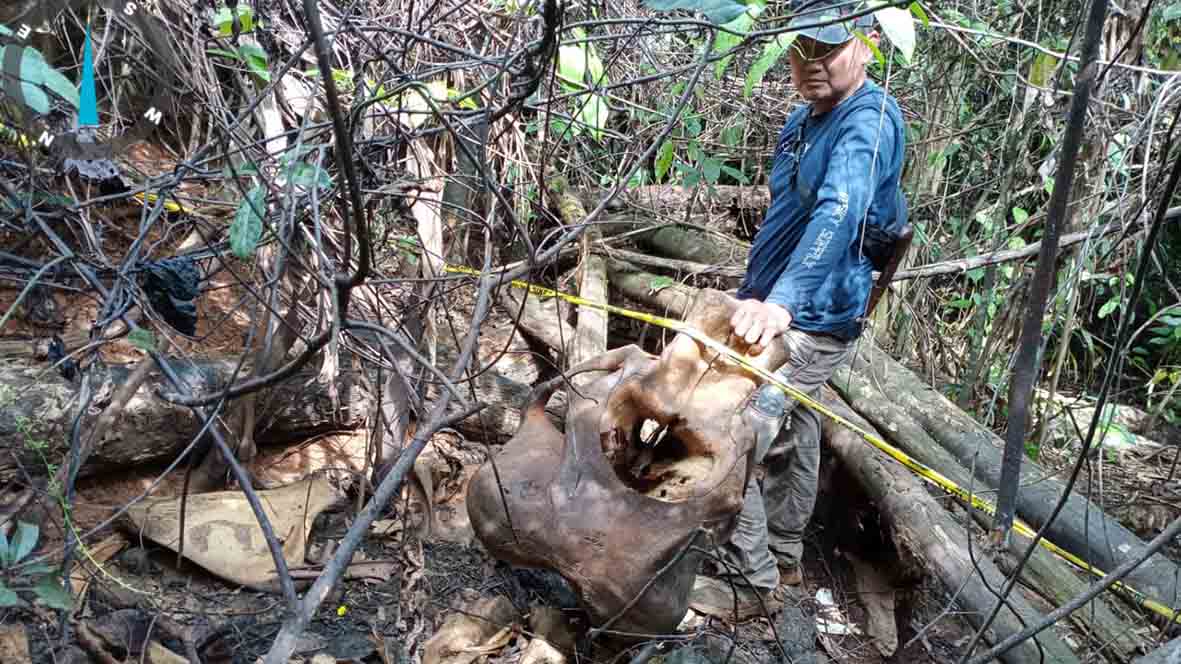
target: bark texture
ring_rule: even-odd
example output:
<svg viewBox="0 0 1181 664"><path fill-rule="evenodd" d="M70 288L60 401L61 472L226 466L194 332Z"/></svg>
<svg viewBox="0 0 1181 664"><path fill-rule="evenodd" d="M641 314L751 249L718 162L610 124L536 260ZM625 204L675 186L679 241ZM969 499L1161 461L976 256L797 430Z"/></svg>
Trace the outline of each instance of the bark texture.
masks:
<svg viewBox="0 0 1181 664"><path fill-rule="evenodd" d="M78 408L76 386L53 371L46 371L47 364L18 359L0 361L0 472L0 483L24 480L21 467L32 477L46 476L49 464L61 466L68 460L72 422ZM179 453L202 428L202 423L189 408L172 404L157 395L179 397L156 368L128 403L119 421L104 435L78 473L81 478L130 465L167 460ZM260 441L273 442L296 439L327 430L354 428L362 424L371 401L356 372L342 370L337 387L340 395L339 408L333 408L325 387L316 382L317 364L310 365L278 385L257 403L256 436ZM195 395L208 395L227 385L236 365L232 360L190 362L180 357L168 358ZM89 431L116 389L127 380L134 364L94 366L97 376L95 395L81 422L81 432Z"/></svg>
<svg viewBox="0 0 1181 664"><path fill-rule="evenodd" d="M957 484L990 501L994 494L977 481L973 482L971 473L953 456L939 445L904 408L878 391L867 376L842 367L835 372L831 384L837 392L893 444L915 459L933 468ZM1071 619L1120 661L1126 661L1135 654L1139 639L1135 636L1133 624L1122 616L1112 596L1100 596L1084 610L1073 613ZM1057 606L1084 592L1090 584L1074 568L1039 546L1022 571L1022 580L1026 586ZM1006 574L1011 574L1017 560L1027 550L1031 540L1015 533L1009 542L1008 555L999 557L998 564ZM989 527L988 517L978 512L972 514L983 528Z"/></svg>
<svg viewBox="0 0 1181 664"><path fill-rule="evenodd" d="M853 372L865 375L886 396L907 411L938 444L973 472L979 486L993 489L999 482L1003 444L1001 439L867 339L862 339L852 365ZM1072 494L1045 534L1048 539L1101 569L1110 570L1146 549L1146 543L1082 495ZM1018 514L1035 529L1046 523L1066 484L1031 460L1025 460L1020 471L1021 490L1018 496ZM1166 605L1175 605L1181 568L1158 552L1127 577L1126 581L1135 588ZM859 408L868 400L858 399Z"/></svg>
<svg viewBox="0 0 1181 664"><path fill-rule="evenodd" d="M885 517L891 528L891 536L899 553L911 559L910 564L928 571L940 581L969 621L978 628L996 600L989 588L1001 588L1005 576L978 547L972 556L967 547L972 538L923 487L919 479L863 441L859 435L827 418L822 418L822 437L833 453L857 480ZM1018 617L1029 625L1042 617L1021 595L1011 594L1007 608L1003 608L989 630L987 641L995 643L1023 629ZM1035 637L1045 653L1045 662L1080 662L1060 637L1050 633ZM872 425L859 416L827 386L820 394L820 401L827 407L860 426L872 430ZM1028 641L1001 656L1006 664L1033 664L1042 660L1033 641Z"/></svg>

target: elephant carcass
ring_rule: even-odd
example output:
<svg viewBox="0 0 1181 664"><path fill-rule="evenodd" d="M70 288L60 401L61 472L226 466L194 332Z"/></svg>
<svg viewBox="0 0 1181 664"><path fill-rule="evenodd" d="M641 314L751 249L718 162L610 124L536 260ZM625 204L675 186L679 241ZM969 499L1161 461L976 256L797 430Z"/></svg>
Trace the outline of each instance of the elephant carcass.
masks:
<svg viewBox="0 0 1181 664"><path fill-rule="evenodd" d="M741 506L754 433L741 415L750 395L761 382L757 376L684 334L678 334L658 358L634 345L613 349L574 368L570 374L591 370L590 381L569 387L564 435L548 419L543 408L559 383L552 381L533 390L516 435L480 468L469 484L467 506L476 535L491 555L510 564L555 570L570 583L596 626L613 620L612 631L665 634L674 630L686 613L689 594L702 554L694 549L708 549L728 539ZM706 335L748 355L753 364L772 371L785 361L785 352L778 342L754 356L741 340L731 338L729 321L739 301L720 291L703 289L685 320ZM653 430L662 435L653 447L644 443L640 436Z"/></svg>

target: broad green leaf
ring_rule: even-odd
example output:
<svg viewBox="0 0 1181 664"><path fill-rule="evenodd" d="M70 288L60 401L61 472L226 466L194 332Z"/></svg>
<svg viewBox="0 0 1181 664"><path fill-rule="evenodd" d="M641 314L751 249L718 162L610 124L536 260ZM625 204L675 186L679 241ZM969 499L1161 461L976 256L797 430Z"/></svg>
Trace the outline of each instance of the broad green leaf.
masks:
<svg viewBox="0 0 1181 664"><path fill-rule="evenodd" d="M17 528L10 545L11 564L19 563L23 559L35 548L39 533L39 527L34 524L21 521L17 523Z"/></svg>
<svg viewBox="0 0 1181 664"><path fill-rule="evenodd" d="M262 236L263 216L266 211L266 192L261 185L257 185L248 192L246 199L239 206L230 228L230 239L231 249L238 258L245 260L251 258Z"/></svg>
<svg viewBox="0 0 1181 664"><path fill-rule="evenodd" d="M734 20L747 10L746 6L734 0L644 0L644 4L651 9L659 11L669 11L679 9L684 9L702 12L711 23L718 24L724 24Z"/></svg>
<svg viewBox="0 0 1181 664"><path fill-rule="evenodd" d="M716 184L721 173L721 168L722 164L718 160L711 158L705 158L702 163L703 174L707 182L712 184Z"/></svg>
<svg viewBox="0 0 1181 664"><path fill-rule="evenodd" d="M213 21L217 27L221 36L232 36L232 25L233 19L232 10L228 7L222 7L215 14ZM254 16L253 11L248 7L240 6L237 8L238 18L242 33L246 33L254 30Z"/></svg>
<svg viewBox="0 0 1181 664"><path fill-rule="evenodd" d="M269 82L271 77L269 72L268 59L266 52L259 45L246 43L241 45L239 50L252 72L256 74L260 79Z"/></svg>
<svg viewBox="0 0 1181 664"><path fill-rule="evenodd" d="M744 97L749 99L752 89L761 83L766 74L779 60L795 40L796 33L792 32L779 35L765 45L760 56L752 65L747 75L744 87Z"/></svg>
<svg viewBox="0 0 1181 664"><path fill-rule="evenodd" d="M897 7L886 7L873 12L888 39L901 51L906 63L911 63L916 41L914 20L908 11Z"/></svg>
<svg viewBox="0 0 1181 664"><path fill-rule="evenodd" d="M1118 306L1119 303L1117 299L1112 299L1103 304L1098 313L1098 317L1102 319L1112 313Z"/></svg>
<svg viewBox="0 0 1181 664"><path fill-rule="evenodd" d="M728 165L722 165L722 171L726 173L742 184L749 184L750 181L748 177L738 169Z"/></svg>
<svg viewBox="0 0 1181 664"><path fill-rule="evenodd" d="M35 595L45 604L51 608L68 611L73 609L73 599L54 578L49 576L41 578L43 579L32 589Z"/></svg>
<svg viewBox="0 0 1181 664"><path fill-rule="evenodd" d="M7 608L24 606L24 603L15 592L8 588L0 581L0 608Z"/></svg>
<svg viewBox="0 0 1181 664"><path fill-rule="evenodd" d="M140 328L130 332L127 338L129 343L138 348L147 352L153 351L157 348L154 336L150 331Z"/></svg>
<svg viewBox="0 0 1181 664"><path fill-rule="evenodd" d="M743 136L744 127L742 126L741 119L737 122L726 126L721 132L721 137L722 143L728 147L736 147L739 143Z"/></svg>
<svg viewBox="0 0 1181 664"><path fill-rule="evenodd" d="M916 0L909 5L909 11L922 21L924 27L930 27L930 22L928 16L925 11L917 0Z"/></svg>
<svg viewBox="0 0 1181 664"><path fill-rule="evenodd" d="M206 54L211 55L219 55L235 59L241 59L241 56L236 51L214 48L210 48L206 50Z"/></svg>
<svg viewBox="0 0 1181 664"><path fill-rule="evenodd" d="M8 28L0 23L0 35L5 36L13 36L14 33Z"/></svg>
<svg viewBox="0 0 1181 664"><path fill-rule="evenodd" d="M1022 208L1018 207L1014 207L1012 210L1013 217L1017 224L1021 225L1025 224L1029 217L1028 212Z"/></svg>
<svg viewBox="0 0 1181 664"><path fill-rule="evenodd" d="M59 97L63 99L76 109L80 107L80 97L78 89L76 85L56 69L47 65L41 71L43 85Z"/></svg>
<svg viewBox="0 0 1181 664"><path fill-rule="evenodd" d="M583 106L578 115L578 119L590 127L592 135L597 141L602 139L602 132L606 125L609 115L610 110L603 98L599 95L592 95L589 101Z"/></svg>
<svg viewBox="0 0 1181 664"><path fill-rule="evenodd" d="M962 309L970 308L972 304L971 300L964 298L959 298L949 302L947 306L951 308Z"/></svg>
<svg viewBox="0 0 1181 664"><path fill-rule="evenodd" d="M872 41L860 30L855 30L854 34L871 52L875 57L879 65L884 67L886 63L884 55L881 52L878 46Z"/></svg>
<svg viewBox="0 0 1181 664"><path fill-rule="evenodd" d="M675 153L675 145L673 141L666 139L659 149L657 156L654 162L654 177L657 182L661 181L667 173L672 163Z"/></svg>
<svg viewBox="0 0 1181 664"><path fill-rule="evenodd" d="M583 45L586 52L586 69L590 79L591 85L600 86L604 86L609 84L605 71L604 65L592 44L588 43Z"/></svg>
<svg viewBox="0 0 1181 664"><path fill-rule="evenodd" d="M666 276L658 276L653 278L649 284L649 289L652 291L658 291L658 290L670 287L676 284L674 280Z"/></svg>
<svg viewBox="0 0 1181 664"><path fill-rule="evenodd" d="M753 6L735 19L721 26L734 32L719 32L715 42L714 53L724 53L737 46L741 43L752 26L756 15L761 12L761 7ZM732 54L718 61L715 65L715 77L720 79L733 58Z"/></svg>
<svg viewBox="0 0 1181 664"><path fill-rule="evenodd" d="M5 533L3 528L0 528L0 568L5 568L10 566L13 562L12 557L10 552L11 548L6 534Z"/></svg>
<svg viewBox="0 0 1181 664"><path fill-rule="evenodd" d="M1040 87L1047 87L1054 71L1058 64L1058 58L1046 53L1039 53L1030 66L1029 80L1032 85Z"/></svg>
<svg viewBox="0 0 1181 664"><path fill-rule="evenodd" d="M588 64L588 59L583 44L560 46L558 52L558 74L565 82L580 85L585 85L584 79Z"/></svg>
<svg viewBox="0 0 1181 664"><path fill-rule="evenodd" d="M1181 18L1181 2L1177 2L1164 9L1161 16L1162 22L1169 22Z"/></svg>

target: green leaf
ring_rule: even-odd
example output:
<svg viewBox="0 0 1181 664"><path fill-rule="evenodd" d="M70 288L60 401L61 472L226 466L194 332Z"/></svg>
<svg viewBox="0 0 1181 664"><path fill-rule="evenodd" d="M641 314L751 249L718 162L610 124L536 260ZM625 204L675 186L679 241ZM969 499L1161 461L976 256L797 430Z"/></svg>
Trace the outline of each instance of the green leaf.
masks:
<svg viewBox="0 0 1181 664"><path fill-rule="evenodd" d="M76 85L56 69L42 61L42 67L40 72L42 85L76 109L80 107L80 95ZM22 72L24 66L22 62Z"/></svg>
<svg viewBox="0 0 1181 664"><path fill-rule="evenodd" d="M1119 305L1119 301L1115 299L1110 299L1099 309L1098 316L1101 320L1112 313Z"/></svg>
<svg viewBox="0 0 1181 664"><path fill-rule="evenodd" d="M749 184L750 181L748 177L738 169L728 165L722 165L722 171L726 173L742 184Z"/></svg>
<svg viewBox="0 0 1181 664"><path fill-rule="evenodd" d="M19 607L24 606L24 603L15 592L8 588L0 581L0 608Z"/></svg>
<svg viewBox="0 0 1181 664"><path fill-rule="evenodd" d="M675 153L675 145L673 141L666 139L660 148L654 163L654 178L658 183L666 175L672 163Z"/></svg>
<svg viewBox="0 0 1181 664"><path fill-rule="evenodd" d="M247 63L250 70L262 80L269 82L271 78L269 70L267 53L258 45L246 43L240 46L239 51Z"/></svg>
<svg viewBox="0 0 1181 664"><path fill-rule="evenodd" d="M73 609L73 599L54 578L49 576L41 578L43 579L32 589L34 593L43 603L51 608L68 611Z"/></svg>
<svg viewBox="0 0 1181 664"><path fill-rule="evenodd" d="M207 55L219 55L235 59L242 59L238 52L231 50L212 48L206 50Z"/></svg>
<svg viewBox="0 0 1181 664"><path fill-rule="evenodd" d="M130 332L127 338L129 343L143 351L148 352L156 350L156 343L153 335L150 331L140 328Z"/></svg>
<svg viewBox="0 0 1181 664"><path fill-rule="evenodd" d="M795 40L796 33L792 32L779 35L765 45L759 58L753 63L748 71L744 87L744 97L749 98L754 87L760 84L768 71L775 65Z"/></svg>
<svg viewBox="0 0 1181 664"><path fill-rule="evenodd" d="M707 182L712 184L716 184L721 173L721 163L715 159L711 158L705 158L702 163L703 174Z"/></svg>
<svg viewBox="0 0 1181 664"><path fill-rule="evenodd" d="M232 10L228 7L222 7L214 15L213 22L218 28L220 36L232 36L232 27L233 17ZM254 30L254 15L252 10L248 7L241 6L237 8L238 18L242 33L246 33Z"/></svg>
<svg viewBox="0 0 1181 664"><path fill-rule="evenodd" d="M693 10L702 12L713 24L724 24L734 20L747 10L746 6L734 0L644 0L644 4L651 9L659 11L669 11L679 9Z"/></svg>
<svg viewBox="0 0 1181 664"><path fill-rule="evenodd" d="M0 528L0 568L10 567L13 562L10 551L11 548L6 534L3 528Z"/></svg>
<svg viewBox="0 0 1181 664"><path fill-rule="evenodd" d="M558 75L568 83L584 84L584 79L588 64L586 52L582 45L565 45L558 48Z"/></svg>
<svg viewBox="0 0 1181 664"><path fill-rule="evenodd" d="M666 276L658 276L653 278L649 284L649 289L652 291L656 291L673 286L677 283L674 280Z"/></svg>
<svg viewBox="0 0 1181 664"><path fill-rule="evenodd" d="M12 539L9 549L12 564L18 563L23 559L35 548L39 533L39 527L35 524L24 522L18 522L16 531Z"/></svg>
<svg viewBox="0 0 1181 664"><path fill-rule="evenodd" d="M590 126L592 135L597 141L602 139L602 131L606 126L610 111L609 107L605 101L601 96L596 94L584 105L578 115L578 120Z"/></svg>
<svg viewBox="0 0 1181 664"><path fill-rule="evenodd" d="M761 7L751 7L738 17L722 26L723 27L734 32L719 32L715 42L714 53L725 53L742 43L753 24L755 15L761 12ZM715 66L715 77L720 79L733 58L732 54L718 61Z"/></svg>
<svg viewBox="0 0 1181 664"><path fill-rule="evenodd" d="M972 300L965 298L959 298L949 302L947 305L949 308L962 309L966 309L972 307Z"/></svg>
<svg viewBox="0 0 1181 664"><path fill-rule="evenodd" d="M854 34L871 52L875 57L879 65L884 67L886 63L884 55L881 52L878 46L872 41L860 30L855 30Z"/></svg>
<svg viewBox="0 0 1181 664"><path fill-rule="evenodd" d="M21 92L25 106L42 115L48 114L50 109L48 96L41 85L43 78L43 70L48 67L41 58L39 52L29 47L25 47L22 58L21 71ZM0 58L4 57L4 49L0 47Z"/></svg>
<svg viewBox="0 0 1181 664"><path fill-rule="evenodd" d="M230 239L231 249L238 258L245 260L251 258L262 236L263 216L266 210L266 192L261 185L257 185L248 192L246 199L239 206L230 228Z"/></svg>
<svg viewBox="0 0 1181 664"><path fill-rule="evenodd" d="M916 41L914 22L911 13L899 7L885 7L875 11L874 14L888 39L901 51L906 63L911 63Z"/></svg>
<svg viewBox="0 0 1181 664"><path fill-rule="evenodd" d="M909 5L909 11L922 21L924 27L930 27L930 22L928 16L925 11L917 0L916 0Z"/></svg>
<svg viewBox="0 0 1181 664"><path fill-rule="evenodd" d="M1177 2L1163 10L1161 17L1162 22L1168 23L1181 17L1181 2Z"/></svg>
<svg viewBox="0 0 1181 664"><path fill-rule="evenodd" d="M1046 87L1058 63L1058 59L1054 56L1044 53L1039 53L1030 66L1029 79L1031 84L1040 87Z"/></svg>
<svg viewBox="0 0 1181 664"><path fill-rule="evenodd" d="M1029 213L1025 210L1018 207L1013 207L1012 212L1015 222L1020 225L1025 224L1029 217Z"/></svg>

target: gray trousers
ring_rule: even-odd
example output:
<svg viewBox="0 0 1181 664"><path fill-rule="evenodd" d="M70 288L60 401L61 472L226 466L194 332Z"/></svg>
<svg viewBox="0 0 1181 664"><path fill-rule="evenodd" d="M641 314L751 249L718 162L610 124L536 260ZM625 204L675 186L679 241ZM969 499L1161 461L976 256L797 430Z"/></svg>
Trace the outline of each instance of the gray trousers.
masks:
<svg viewBox="0 0 1181 664"><path fill-rule="evenodd" d="M754 460L764 465L766 473L761 486L752 474L748 484L743 507L731 539L722 546L722 558L730 565L740 570L755 588L775 589L780 581L777 560L786 566L799 564L803 554L802 536L816 503L820 451L820 415L789 396L786 405L787 413L782 427L763 458ZM789 359L777 373L783 381L811 397L815 397L837 367L851 356L854 344L823 335L813 335L792 328L779 337L787 348Z"/></svg>

